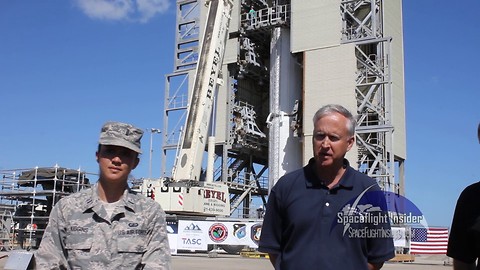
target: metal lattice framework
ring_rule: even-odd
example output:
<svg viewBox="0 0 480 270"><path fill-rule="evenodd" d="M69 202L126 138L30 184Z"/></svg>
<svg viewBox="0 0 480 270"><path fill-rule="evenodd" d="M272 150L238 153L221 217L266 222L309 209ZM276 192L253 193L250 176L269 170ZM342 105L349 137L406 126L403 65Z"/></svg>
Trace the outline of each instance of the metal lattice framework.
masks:
<svg viewBox="0 0 480 270"><path fill-rule="evenodd" d="M174 69L175 71L195 68L198 58L199 36L199 8L197 0L182 0L177 2L176 40L175 55L175 65Z"/></svg>
<svg viewBox="0 0 480 270"><path fill-rule="evenodd" d="M395 164L393 150L393 129L391 114L391 79L390 50L391 38L383 37L382 0L366 0L356 1L342 1L340 7L343 24L342 39L344 43L354 43L357 62L357 72L355 93L357 101L357 128L358 166L359 170L376 179L383 189L392 192L397 191L398 186L395 182Z"/></svg>
<svg viewBox="0 0 480 270"><path fill-rule="evenodd" d="M163 139L161 168L162 176L170 176L174 161L167 158L170 152L175 152L178 147L179 142L182 135L182 126L185 121L188 103L189 79L189 72L196 67L198 56L200 33L200 7L197 0L177 0L176 5L176 27L175 44L174 73L166 75L165 86L165 91L163 123Z"/></svg>
<svg viewBox="0 0 480 270"><path fill-rule="evenodd" d="M256 79L260 76L266 77L267 72L257 65L247 65L242 69L238 66L229 70L229 74L223 74L223 78L229 87L229 97L230 101L226 113L231 115L231 123L226 125L231 129L225 141L216 143L215 150L216 156L214 176L214 181L226 182L230 188L232 213L237 208L241 216L248 216L249 208L252 194L257 194L267 195L268 179L264 176L266 159L266 153L259 154L259 147L265 150L265 134L257 136L261 140L257 141L255 136L262 133L254 123L252 107L259 104L243 104L252 102L247 98L252 98L256 101L263 100L257 96L242 92L246 88L253 88L244 86L254 81L252 74L256 73ZM201 1L186 0L177 0L175 59L174 73L166 75L165 91L163 139L162 176L170 176L175 162L179 142L184 130L182 126L185 122L188 105L189 82L198 59L200 39L199 26L200 28ZM272 21L280 21L285 15L281 8L273 13L273 9L265 9L264 11ZM238 82L236 77L240 69L244 71L247 76L242 82ZM263 29L253 29L248 35L259 33ZM242 85L241 95L235 90L238 84ZM234 119L240 120L245 126L235 125ZM259 1L258 10L267 4ZM247 4L242 1L241 6L246 10ZM241 10L241 17L245 15L245 10ZM245 31L242 26L238 31ZM255 52L251 52L250 56L255 55ZM268 89L267 81L264 88ZM251 113L237 113L248 111ZM274 26L269 25L269 29ZM260 71L266 73L262 75ZM261 118L266 118L262 114Z"/></svg>
<svg viewBox="0 0 480 270"><path fill-rule="evenodd" d="M89 178L94 175L83 171L74 169L69 169L56 165L53 167L39 167L22 169L0 170L0 250L23 249L38 248L48 222L50 214L55 204L62 198L83 189L91 187Z"/></svg>
<svg viewBox="0 0 480 270"><path fill-rule="evenodd" d="M391 94L392 88L390 56L391 38L384 36L383 23L383 0L343 0L339 8L342 24L341 43L351 43L355 44L356 68L356 86L354 90L357 103L357 127L358 169L376 179L384 190L398 192L399 185L395 181L396 160L393 150L393 135ZM258 180L265 177L266 164L263 160L259 162L259 158L265 158L265 153L257 154L243 150L239 150L234 120L238 101L253 102L261 100L263 96L254 96L268 89L270 82L261 80L269 71L258 62L268 61L268 44L261 44L262 40L268 40L271 30L277 27L289 27L290 1L274 1L273 6L263 1L252 1L240 0L239 30L233 29L233 34L238 31L240 38L239 61L228 66L229 74L223 74L223 78L229 87L227 114L232 114L232 123L225 125L231 129L224 143L217 142L215 149L216 155L214 181L229 182L232 196L232 210L242 202L249 201L251 194L263 192ZM181 134L188 102L188 78L198 59L199 40L200 0L177 0L177 26L174 73L166 76L165 94L162 168L163 176L168 176L175 162L167 157L167 152L175 153ZM254 18L248 14L248 10L253 3L256 11ZM259 119L265 119L265 115L260 113ZM254 105L255 109L259 108L260 103ZM245 89L253 89L251 93Z"/></svg>

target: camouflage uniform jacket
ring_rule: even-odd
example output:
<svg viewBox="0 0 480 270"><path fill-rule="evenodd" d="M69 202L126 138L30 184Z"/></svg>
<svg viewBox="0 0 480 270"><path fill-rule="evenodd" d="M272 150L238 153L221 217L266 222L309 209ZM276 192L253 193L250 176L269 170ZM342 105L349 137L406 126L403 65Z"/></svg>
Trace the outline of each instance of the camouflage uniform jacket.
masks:
<svg viewBox="0 0 480 270"><path fill-rule="evenodd" d="M166 226L165 213L157 202L135 193L129 189L125 191L124 195L112 214L111 218L107 218L107 213L97 194L97 185L93 188L84 190L61 199L53 209L40 246L35 255L36 269L170 269L170 254Z"/></svg>

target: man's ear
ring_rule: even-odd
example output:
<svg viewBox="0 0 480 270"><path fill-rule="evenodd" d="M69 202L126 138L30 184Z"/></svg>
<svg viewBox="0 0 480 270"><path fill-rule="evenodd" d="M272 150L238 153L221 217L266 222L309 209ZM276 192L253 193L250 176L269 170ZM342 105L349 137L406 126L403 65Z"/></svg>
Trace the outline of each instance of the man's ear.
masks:
<svg viewBox="0 0 480 270"><path fill-rule="evenodd" d="M351 136L348 140L348 146L347 151L349 151L353 146L355 142L355 136Z"/></svg>
<svg viewBox="0 0 480 270"><path fill-rule="evenodd" d="M97 164L99 161L99 154L97 150L95 153Z"/></svg>

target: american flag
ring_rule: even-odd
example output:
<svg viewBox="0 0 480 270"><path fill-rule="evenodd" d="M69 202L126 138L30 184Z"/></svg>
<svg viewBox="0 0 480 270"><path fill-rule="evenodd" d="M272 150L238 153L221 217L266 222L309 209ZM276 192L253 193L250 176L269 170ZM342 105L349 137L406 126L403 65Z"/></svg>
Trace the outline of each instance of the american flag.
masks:
<svg viewBox="0 0 480 270"><path fill-rule="evenodd" d="M444 255L447 251L448 239L449 235L448 228L411 228L411 239L410 254L440 254Z"/></svg>

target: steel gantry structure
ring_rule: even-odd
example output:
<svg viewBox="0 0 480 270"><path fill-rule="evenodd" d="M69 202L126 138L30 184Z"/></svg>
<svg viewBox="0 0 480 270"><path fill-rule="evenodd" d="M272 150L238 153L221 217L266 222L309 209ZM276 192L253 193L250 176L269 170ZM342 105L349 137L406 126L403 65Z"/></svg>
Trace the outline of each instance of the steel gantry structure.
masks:
<svg viewBox="0 0 480 270"><path fill-rule="evenodd" d="M382 0L297 1L283 0L235 0L229 29L229 37L221 75L222 84L215 99L210 129L216 138L213 148L215 155L213 179L229 184L231 197L232 213L238 208L242 216L249 215L253 196L260 196L264 202L269 189L281 175L308 162L310 118L318 107L316 96L320 96L320 103L333 101L342 104L344 100L341 93L337 99L323 86L333 83L352 86L344 91L353 101L349 109L357 115L356 150L351 164L357 164L359 170L376 179L383 189L402 194L405 153L403 63L403 41L401 31L401 0L386 1ZM205 17L203 0L177 0L177 7L174 71L165 78L165 87L162 172L164 177L170 175L176 159L186 115ZM339 50L351 52L348 69L353 71L346 78L326 80L312 85L312 62L316 61L328 70L331 63L315 57L325 51ZM316 25L320 19L327 27ZM315 35L321 41L315 46ZM329 39L334 40L329 44L323 41ZM333 63L341 67L344 63Z"/></svg>

